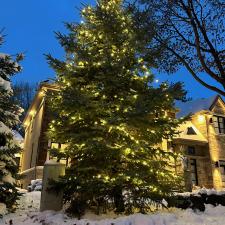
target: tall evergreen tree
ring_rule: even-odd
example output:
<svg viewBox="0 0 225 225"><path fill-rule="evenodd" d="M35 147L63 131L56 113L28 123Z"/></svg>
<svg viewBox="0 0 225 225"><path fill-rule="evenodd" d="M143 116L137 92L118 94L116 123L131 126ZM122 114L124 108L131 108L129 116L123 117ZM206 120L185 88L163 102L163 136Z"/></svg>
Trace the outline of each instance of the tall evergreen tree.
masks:
<svg viewBox="0 0 225 225"><path fill-rule="evenodd" d="M19 194L16 188L16 181L18 169L18 166L16 162L15 154L19 152L20 148L14 139L12 130L19 122L19 116L21 112L21 108L15 104L12 98L13 94L13 90L11 88L11 82L10 80L13 75L19 72L22 68L18 65L18 61L21 59L21 55L17 56L16 60L12 59L12 57L4 53L0 53L0 198L1 210L4 205L9 209L13 209L15 205L15 202ZM0 44L2 44L2 38Z"/></svg>
<svg viewBox="0 0 225 225"><path fill-rule="evenodd" d="M180 83L172 84L163 83L155 88L153 84L154 77L149 70L150 64L145 62L144 55L148 41L134 24L128 11L124 9L122 0L98 0L96 7L86 6L81 13L83 20L80 24L67 24L69 35L58 34L59 39L66 52L67 60L63 62L48 55L49 64L55 69L57 76L56 82L60 90L53 93L50 99L50 104L57 117L50 123L49 135L52 140L66 144L65 155L70 158L71 164L61 182L65 190L64 194L65 200L71 203L70 209L79 213L82 208L94 206L98 209L111 207L118 212L126 211L130 213L137 209L143 212L149 209L150 201L159 201L177 187L179 177L174 174L170 167L170 160L173 156L172 152L161 148L162 139L171 139L175 133L175 129L181 121L169 116L166 112L174 113L174 99L183 99L185 94Z"/></svg>

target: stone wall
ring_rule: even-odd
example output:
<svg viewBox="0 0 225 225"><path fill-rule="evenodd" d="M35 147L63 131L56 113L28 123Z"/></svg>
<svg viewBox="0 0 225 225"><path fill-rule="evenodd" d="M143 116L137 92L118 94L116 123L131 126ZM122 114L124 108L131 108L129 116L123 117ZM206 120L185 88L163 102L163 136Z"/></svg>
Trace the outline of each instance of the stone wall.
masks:
<svg viewBox="0 0 225 225"><path fill-rule="evenodd" d="M196 114L191 117L191 121L196 127L205 138L207 139L208 135L207 126L207 116L204 114L197 114L199 113Z"/></svg>
<svg viewBox="0 0 225 225"><path fill-rule="evenodd" d="M209 119L208 135L210 151L212 162L212 168L214 180L214 187L218 189L225 186L224 182L223 184L222 181L221 172L219 168L217 168L215 164L220 160L225 160L225 134L217 134L215 131L213 123L210 123L210 119L212 116L212 115L208 117L210 118ZM212 109L212 113L213 115L217 115L225 117L225 109L224 105L220 99L218 99L218 100Z"/></svg>
<svg viewBox="0 0 225 225"><path fill-rule="evenodd" d="M196 142L186 142L188 143L183 142L183 144L179 143L176 144L174 148L175 151L178 152L182 152L188 159L188 169L191 170L190 160L193 159L197 160L196 161L197 173L198 182L198 186L203 186L208 188L212 188L213 187L213 183L212 174L210 157L209 153L208 144L200 145ZM188 146L194 146L195 148L195 154L193 155L188 155L188 154L187 150ZM178 171L180 172L183 168L179 165L178 166Z"/></svg>

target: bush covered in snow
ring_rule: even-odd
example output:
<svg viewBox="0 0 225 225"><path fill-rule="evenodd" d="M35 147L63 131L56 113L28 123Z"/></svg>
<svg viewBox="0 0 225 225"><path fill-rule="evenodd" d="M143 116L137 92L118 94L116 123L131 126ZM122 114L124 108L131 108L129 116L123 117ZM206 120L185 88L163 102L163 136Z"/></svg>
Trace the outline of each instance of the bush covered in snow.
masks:
<svg viewBox="0 0 225 225"><path fill-rule="evenodd" d="M18 177L18 167L16 159L16 153L19 153L21 149L17 142L15 140L13 132L13 128L17 127L20 124L19 117L22 111L22 110L13 99L13 91L11 87L11 79L16 73L20 72L21 68L18 63L22 59L21 56L17 55L16 59L15 59L9 55L0 52L0 210L5 212L5 205L8 211L13 211L15 208L15 203L19 196L19 194L16 188L16 180ZM2 36L0 31L0 47L3 42Z"/></svg>
<svg viewBox="0 0 225 225"><path fill-rule="evenodd" d="M36 191L41 191L42 189L42 179L35 179L37 180L32 180L30 185L28 186L28 190L29 192Z"/></svg>
<svg viewBox="0 0 225 225"><path fill-rule="evenodd" d="M201 188L203 189L196 190L192 192L190 192L180 193L172 197L167 199L168 205L168 207L173 207L180 208L184 209L191 208L195 210L205 211L205 204L210 204L214 206L216 206L220 205L225 206L225 191L217 191L213 189L209 189Z"/></svg>

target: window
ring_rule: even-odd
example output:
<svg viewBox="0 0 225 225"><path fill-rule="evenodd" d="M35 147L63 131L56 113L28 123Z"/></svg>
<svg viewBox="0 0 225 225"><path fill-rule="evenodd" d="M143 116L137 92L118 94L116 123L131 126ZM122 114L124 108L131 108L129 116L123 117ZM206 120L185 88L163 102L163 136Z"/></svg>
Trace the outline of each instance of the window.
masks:
<svg viewBox="0 0 225 225"><path fill-rule="evenodd" d="M187 149L187 154L190 155L195 155L195 147L193 146L188 146Z"/></svg>
<svg viewBox="0 0 225 225"><path fill-rule="evenodd" d="M219 134L225 134L225 118L220 116L213 116L213 122L215 130L216 133Z"/></svg>
<svg viewBox="0 0 225 225"><path fill-rule="evenodd" d="M196 135L196 134L195 130L191 127L188 127L187 130L187 135Z"/></svg>
<svg viewBox="0 0 225 225"><path fill-rule="evenodd" d="M190 159L191 170L191 174L192 184L196 186L198 185L197 169L196 159Z"/></svg>
<svg viewBox="0 0 225 225"><path fill-rule="evenodd" d="M219 163L219 164L221 175L222 181L224 185L225 182L225 161L220 160Z"/></svg>

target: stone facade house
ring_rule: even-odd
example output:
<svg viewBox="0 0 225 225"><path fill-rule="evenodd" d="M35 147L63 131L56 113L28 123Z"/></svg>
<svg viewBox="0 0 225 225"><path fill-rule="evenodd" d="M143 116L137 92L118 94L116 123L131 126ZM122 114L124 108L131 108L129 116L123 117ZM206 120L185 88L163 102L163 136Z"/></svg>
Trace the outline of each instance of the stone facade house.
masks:
<svg viewBox="0 0 225 225"><path fill-rule="evenodd" d="M190 115L188 121L179 127L180 134L174 138L173 143L168 143L163 140L162 146L164 150L171 148L177 152L183 152L185 156L183 160L184 164L185 170L188 171L189 177L193 185L219 189L225 186L225 104L220 96L215 96L205 99L199 99L184 103L177 103L178 112L176 116L179 117ZM53 91L57 91L57 87L54 85L46 83L42 83L38 90L23 122L25 129L24 150L22 154L21 172L24 176L23 180L21 181L25 189L32 179L42 178L43 165L48 157L48 149L52 147L64 147L52 142L46 138L46 133L50 119L51 113L48 109L48 104L46 100L46 93Z"/></svg>
<svg viewBox="0 0 225 225"><path fill-rule="evenodd" d="M181 131L180 135L174 139L174 151L183 151L186 155L188 164L187 166L190 171L192 183L198 186L204 186L210 188L215 187L213 188L219 189L225 186L225 104L222 98L218 95L205 99L199 99L184 103L179 103L176 105L179 110L176 117L182 117L191 114L189 121L180 126L179 130Z"/></svg>

